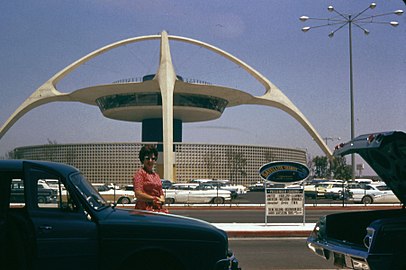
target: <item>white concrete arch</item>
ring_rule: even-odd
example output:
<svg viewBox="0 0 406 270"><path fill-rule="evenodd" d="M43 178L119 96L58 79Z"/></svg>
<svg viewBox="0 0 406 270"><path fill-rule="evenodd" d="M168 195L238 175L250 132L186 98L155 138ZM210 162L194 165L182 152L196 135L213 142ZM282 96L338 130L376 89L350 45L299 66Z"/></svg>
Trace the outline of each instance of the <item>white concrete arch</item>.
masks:
<svg viewBox="0 0 406 270"><path fill-rule="evenodd" d="M299 122L306 130L316 142L325 154L330 158L332 158L332 152L330 151L322 138L308 120L301 112L283 93L280 89L273 84L264 76L244 62L223 50L209 44L193 39L176 36L169 36L169 39L182 41L201 46L210 50L228 59L241 67L256 79L264 86L266 91L263 96L253 98L252 100L241 103L244 104L253 104L264 105L278 108L286 112Z"/></svg>
<svg viewBox="0 0 406 270"><path fill-rule="evenodd" d="M85 102L74 93L63 93L57 90L56 85L59 81L83 64L95 57L113 49L124 45L148 40L161 39L161 48L160 63L157 74L154 80L158 81L162 94L167 101L163 107L163 114L166 136L172 129L171 113L173 106L171 102L176 85L176 75L172 63L168 40L172 40L184 42L200 46L212 51L242 67L246 71L263 85L265 89L264 95L255 97L250 95L241 95L241 100L235 105L242 104L253 104L269 106L278 108L284 111L290 115L302 125L315 141L326 155L331 158L332 154L323 140L311 124L295 105L274 85L266 78L261 74L244 62L223 50L209 44L193 39L177 36L170 36L164 31L159 35L153 35L131 38L119 41L105 46L90 53L69 65L57 73L49 79L34 92L30 97L26 99L8 119L0 129L0 140L4 135L18 119L31 110L41 105L52 102L59 101L68 101ZM172 152L172 136L168 135L168 140L164 138L164 149L169 150L164 152L164 166L172 168L173 163ZM168 179L172 179L172 169L165 170L164 177Z"/></svg>
<svg viewBox="0 0 406 270"><path fill-rule="evenodd" d="M69 65L57 73L49 79L35 91L30 97L25 100L7 120L0 129L0 140L4 135L12 126L19 119L25 114L31 110L41 105L52 102L59 101L81 101L72 99L69 93L62 93L56 89L56 85L60 80L83 64L97 56L118 47L128 44L148 40L157 39L161 38L161 35L152 35L148 36L144 36L122 40L105 46L90 53Z"/></svg>

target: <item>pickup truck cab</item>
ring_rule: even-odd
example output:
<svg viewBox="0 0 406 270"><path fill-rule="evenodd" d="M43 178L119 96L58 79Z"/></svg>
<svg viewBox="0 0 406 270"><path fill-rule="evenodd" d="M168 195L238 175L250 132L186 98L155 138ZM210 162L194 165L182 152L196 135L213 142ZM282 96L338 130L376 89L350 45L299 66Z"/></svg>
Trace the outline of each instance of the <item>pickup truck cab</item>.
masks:
<svg viewBox="0 0 406 270"><path fill-rule="evenodd" d="M7 266L11 269L89 269L113 270L118 269L171 269L175 270L198 269L239 269L238 262L228 248L228 238L225 232L204 221L169 214L149 212L141 210L119 209L108 203L76 168L64 164L40 161L10 160L0 160L0 258L1 266ZM57 179L59 183L55 201L39 201L38 196L40 179ZM11 200L13 179L22 179L24 196L17 203Z"/></svg>

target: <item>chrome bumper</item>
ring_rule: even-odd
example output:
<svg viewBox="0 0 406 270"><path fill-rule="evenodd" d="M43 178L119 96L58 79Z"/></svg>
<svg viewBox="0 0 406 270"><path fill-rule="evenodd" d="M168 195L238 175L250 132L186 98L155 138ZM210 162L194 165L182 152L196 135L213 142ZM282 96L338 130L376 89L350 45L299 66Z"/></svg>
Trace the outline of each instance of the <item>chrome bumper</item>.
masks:
<svg viewBox="0 0 406 270"><path fill-rule="evenodd" d="M328 249L322 245L310 242L307 243L309 248L316 254L322 257L327 260L332 260L334 265L340 267L344 268L348 268L362 270L370 270L368 263L365 256L355 256L347 252L335 250Z"/></svg>
<svg viewBox="0 0 406 270"><path fill-rule="evenodd" d="M229 250L226 258L218 261L215 266L215 270L241 270L241 269L238 264L239 264L238 261L231 250Z"/></svg>

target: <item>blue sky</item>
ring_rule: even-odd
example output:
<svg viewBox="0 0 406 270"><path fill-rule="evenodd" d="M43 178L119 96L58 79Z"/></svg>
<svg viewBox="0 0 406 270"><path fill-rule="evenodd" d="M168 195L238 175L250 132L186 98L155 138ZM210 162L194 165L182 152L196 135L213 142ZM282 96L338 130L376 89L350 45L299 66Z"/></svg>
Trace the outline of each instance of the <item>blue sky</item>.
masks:
<svg viewBox="0 0 406 270"><path fill-rule="evenodd" d="M81 0L58 1L52 0L31 1L16 0L3 2L0 20L0 79L1 83L0 120L1 126L26 98L53 75L76 60L101 47L126 38L156 34L165 29L170 34L196 39L219 47L244 61L277 85L304 114L322 137L342 138L327 143L331 147L350 138L349 54L347 26L329 38L328 33L335 28L323 27L303 33L300 28L318 23L301 23L298 18L303 15L321 18L332 18L334 14L327 12L327 6L332 5L341 13L354 14L369 6L370 1L274 0L252 1L244 0L201 1ZM380 19L386 21L396 20L401 24L396 28L380 24L364 24L371 33L367 36L357 28L353 29L353 53L355 120L355 134L392 130L406 130L406 75L406 16L391 15ZM104 119L98 108L80 103L58 103L47 104L32 110L18 121L0 141L0 156L16 147L45 144L50 140L60 143L114 142L141 141L141 124ZM213 121L183 124L183 142L249 144L307 149L311 156L324 154L301 125L286 113L274 108L247 105L226 109L221 118ZM60 92L68 92L91 85L109 83L123 78L138 77L156 72L160 47L157 41L148 41L116 49L91 61L56 85ZM181 76L198 79L243 90L256 95L264 94L263 87L235 65L202 48L174 41L171 45L176 72ZM406 8L402 0L376 1L377 7L364 15L380 14Z"/></svg>

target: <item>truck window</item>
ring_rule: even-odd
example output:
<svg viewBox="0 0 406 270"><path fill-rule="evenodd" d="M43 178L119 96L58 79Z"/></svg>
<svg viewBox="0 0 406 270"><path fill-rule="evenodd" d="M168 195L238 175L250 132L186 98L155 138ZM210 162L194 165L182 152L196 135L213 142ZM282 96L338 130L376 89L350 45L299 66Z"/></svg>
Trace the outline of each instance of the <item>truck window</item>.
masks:
<svg viewBox="0 0 406 270"><path fill-rule="evenodd" d="M61 180L57 178L51 179L37 179L38 203L38 208L58 208L63 210L72 211L76 211L77 208L68 191Z"/></svg>
<svg viewBox="0 0 406 270"><path fill-rule="evenodd" d="M25 201L24 184L22 180L23 179L12 179L11 184L10 203L10 207L13 208L23 208L25 205Z"/></svg>
<svg viewBox="0 0 406 270"><path fill-rule="evenodd" d="M54 179L52 180L56 181L54 186L52 187L47 183L45 179L37 179L37 195L38 193L37 199L38 207L41 208L57 208L58 206L58 199L60 196L59 188L61 184L59 180L58 179Z"/></svg>

